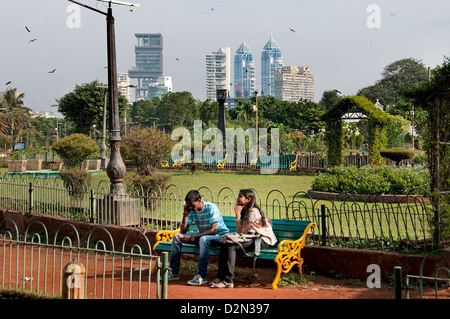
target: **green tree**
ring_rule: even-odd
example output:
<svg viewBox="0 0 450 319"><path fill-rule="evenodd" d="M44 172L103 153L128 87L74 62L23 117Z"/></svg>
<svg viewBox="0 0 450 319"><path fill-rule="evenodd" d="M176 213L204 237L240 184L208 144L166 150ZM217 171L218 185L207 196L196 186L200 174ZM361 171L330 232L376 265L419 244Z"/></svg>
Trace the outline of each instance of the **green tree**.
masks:
<svg viewBox="0 0 450 319"><path fill-rule="evenodd" d="M193 125L194 120L199 119L199 111L198 106L195 100L190 92L185 91L181 92L170 93L166 94L162 97L161 102L158 107L157 113L159 120L160 124L166 124L170 127L179 126L189 127Z"/></svg>
<svg viewBox="0 0 450 319"><path fill-rule="evenodd" d="M18 93L16 88L10 88L8 89L7 89L3 97L2 98L3 102L3 106L1 107L7 108L8 112L9 111L16 108L24 107L24 101L23 101L25 94L23 93Z"/></svg>
<svg viewBox="0 0 450 319"><path fill-rule="evenodd" d="M324 109L327 110L331 108L336 104L337 104L342 97L340 97L337 90L327 90L323 92L321 99L318 104L320 106Z"/></svg>
<svg viewBox="0 0 450 319"><path fill-rule="evenodd" d="M214 102L208 99L203 102L198 101L199 107L200 118L203 123L205 127L217 127L218 122L219 104L218 102ZM226 117L228 113L225 107Z"/></svg>
<svg viewBox="0 0 450 319"><path fill-rule="evenodd" d="M9 88L2 97L1 102L2 108L6 109L5 119L9 124L10 128L10 132L12 139L13 143L20 141L23 129L29 125L31 118L30 114L31 110L24 106L24 101L23 101L25 94L23 93L18 93L16 88Z"/></svg>
<svg viewBox="0 0 450 319"><path fill-rule="evenodd" d="M382 78L375 83L374 85L366 87L358 91L357 95L364 96L374 103L378 100L384 105L394 105L403 99L403 93L406 88L417 85L419 83L428 79L428 71L424 64L420 61L412 58L406 58L394 62L386 66L381 73Z"/></svg>
<svg viewBox="0 0 450 319"><path fill-rule="evenodd" d="M132 122L137 122L141 126L152 126L154 121L157 122L156 118L158 118L158 109L162 100L158 96L150 100L140 100L135 102L131 105L129 115Z"/></svg>
<svg viewBox="0 0 450 319"><path fill-rule="evenodd" d="M101 83L96 80L90 83L81 85L77 85L73 91L56 100L58 104L58 112L64 115L64 117L74 123L76 132L84 134L89 134L92 125L102 126L103 111L106 89L96 87L102 85ZM119 93L119 112L122 116L127 106L127 100ZM106 116L109 116L108 111Z"/></svg>
<svg viewBox="0 0 450 319"><path fill-rule="evenodd" d="M432 200L436 210L440 210L441 214L441 234L442 238L446 239L450 238L450 194L439 194L438 190L442 191L446 191L450 190L450 155L448 141L450 141L450 63L450 57L445 57L442 66L435 68L430 81L425 81L414 87L409 88L405 92L405 96L410 99L415 106L415 109L421 109L425 111L427 116L426 123L427 128L424 132L424 148L427 154L429 171L432 177L430 187L433 195ZM437 113L437 102L440 106ZM439 128L439 136L435 133ZM439 175L439 180L433 177ZM436 157L439 157L439 162L436 161Z"/></svg>

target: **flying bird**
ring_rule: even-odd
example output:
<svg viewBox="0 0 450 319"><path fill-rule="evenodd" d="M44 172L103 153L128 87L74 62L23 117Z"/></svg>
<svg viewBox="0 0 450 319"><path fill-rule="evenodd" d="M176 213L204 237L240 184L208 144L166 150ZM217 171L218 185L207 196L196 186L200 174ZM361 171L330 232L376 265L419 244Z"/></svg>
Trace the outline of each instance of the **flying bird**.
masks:
<svg viewBox="0 0 450 319"><path fill-rule="evenodd" d="M11 82L12 81L8 81L5 85L9 85Z"/></svg>
<svg viewBox="0 0 450 319"><path fill-rule="evenodd" d="M289 28L291 32L295 33L295 30L291 28Z"/></svg>
<svg viewBox="0 0 450 319"><path fill-rule="evenodd" d="M29 28L27 26L25 27L28 32L31 32Z"/></svg>
<svg viewBox="0 0 450 319"><path fill-rule="evenodd" d="M215 11L214 8L211 8L212 11Z"/></svg>
<svg viewBox="0 0 450 319"><path fill-rule="evenodd" d="M33 39L28 42L31 43L37 41L37 39Z"/></svg>
<svg viewBox="0 0 450 319"><path fill-rule="evenodd" d="M54 70L47 72L49 73L53 73L57 70L56 69L52 69Z"/></svg>
<svg viewBox="0 0 450 319"><path fill-rule="evenodd" d="M178 61L180 60L176 57L174 58Z"/></svg>

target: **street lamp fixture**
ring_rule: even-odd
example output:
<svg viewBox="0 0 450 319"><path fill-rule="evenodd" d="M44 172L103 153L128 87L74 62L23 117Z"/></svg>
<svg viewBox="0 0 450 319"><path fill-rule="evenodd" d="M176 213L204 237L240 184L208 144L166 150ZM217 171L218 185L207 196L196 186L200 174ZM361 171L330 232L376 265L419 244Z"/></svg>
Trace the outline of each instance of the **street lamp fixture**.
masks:
<svg viewBox="0 0 450 319"><path fill-rule="evenodd" d="M107 46L108 68L108 95L109 105L108 105L110 117L109 118L109 138L111 153L110 160L106 170L111 182L110 193L125 193L123 179L126 171L126 167L120 154L120 140L121 142L120 131L118 99L117 70L115 38L114 19L111 6L113 4L139 7L141 5L113 0L115 1L98 0L109 4L108 9L106 13L100 10L91 7L74 0L67 0L71 2L106 16L107 26Z"/></svg>

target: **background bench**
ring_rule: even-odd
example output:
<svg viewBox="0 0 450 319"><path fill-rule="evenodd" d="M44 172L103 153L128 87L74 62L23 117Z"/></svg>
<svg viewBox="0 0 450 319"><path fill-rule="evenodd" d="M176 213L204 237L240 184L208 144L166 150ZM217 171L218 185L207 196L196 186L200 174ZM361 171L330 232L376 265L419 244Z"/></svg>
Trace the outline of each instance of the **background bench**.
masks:
<svg viewBox="0 0 450 319"><path fill-rule="evenodd" d="M315 224L307 221L272 219L272 227L278 241L273 248L267 249L261 249L259 257L255 257L253 252L247 252L249 256L244 254L241 250L237 250L238 256L245 258L253 258L254 262L253 266L255 267L256 258L263 259L274 260L277 265L277 273L271 287L276 290L281 273L288 273L294 266L298 266L299 273L302 277L302 270L303 258L301 258L301 250L305 244L307 234L310 229L315 227ZM156 242L152 249L156 252L159 251L171 251L171 242L175 234L179 233L179 229L172 231L161 231L156 234ZM181 253L199 254L199 245L193 244L183 243ZM223 219L230 232L236 232L236 225L234 217L224 216ZM220 246L210 248L210 255L214 256L218 256L220 251ZM191 225L189 231L195 231L195 226ZM243 255L238 255L241 251Z"/></svg>

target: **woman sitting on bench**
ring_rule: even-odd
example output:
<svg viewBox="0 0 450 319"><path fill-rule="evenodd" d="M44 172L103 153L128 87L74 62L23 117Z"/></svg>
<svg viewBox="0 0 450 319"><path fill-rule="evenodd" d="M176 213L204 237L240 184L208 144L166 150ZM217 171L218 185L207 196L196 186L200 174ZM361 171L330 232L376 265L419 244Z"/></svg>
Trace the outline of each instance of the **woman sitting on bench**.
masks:
<svg viewBox="0 0 450 319"><path fill-rule="evenodd" d="M218 277L208 285L212 288L234 288L233 282L236 256L236 249L244 249L250 251L256 248L255 244L261 246L256 249L268 248L274 245L277 241L276 237L272 229L270 218L259 208L256 202L256 197L253 191L249 189L242 189L239 193L235 207L237 233L258 233L260 237L244 243L240 245L236 244L221 244L218 266Z"/></svg>

